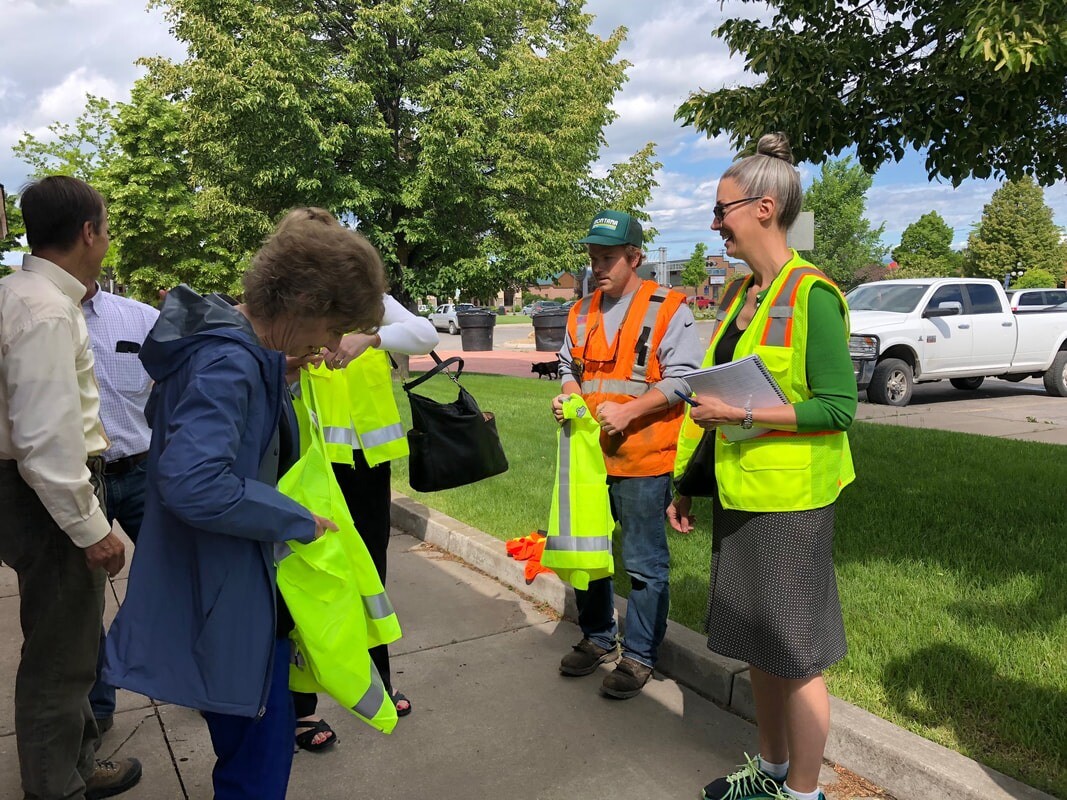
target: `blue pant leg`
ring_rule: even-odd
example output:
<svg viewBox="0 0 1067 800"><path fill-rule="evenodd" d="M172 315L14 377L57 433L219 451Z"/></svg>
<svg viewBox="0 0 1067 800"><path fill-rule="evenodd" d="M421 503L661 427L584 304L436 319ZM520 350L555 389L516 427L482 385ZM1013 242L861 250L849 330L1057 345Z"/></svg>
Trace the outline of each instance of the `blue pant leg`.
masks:
<svg viewBox="0 0 1067 800"><path fill-rule="evenodd" d="M295 718L288 683L291 642L287 639L276 640L270 689L264 715L259 719L208 712L203 714L208 726L216 757L213 779L215 800L285 800L293 756Z"/></svg>
<svg viewBox="0 0 1067 800"><path fill-rule="evenodd" d="M136 465L123 475L107 478L108 516L113 520L117 520L130 539L136 543L143 519L147 477L146 464L143 462Z"/></svg>
<svg viewBox="0 0 1067 800"><path fill-rule="evenodd" d="M613 581L611 577L590 581L588 590L575 590L576 602L579 614L579 623L584 637L599 647L609 649L615 647L617 635L617 625L614 614L614 598Z"/></svg>
<svg viewBox="0 0 1067 800"><path fill-rule="evenodd" d="M144 513L144 503L147 473L143 462L121 476L105 476L106 498L106 512L109 522L117 520L126 534L135 542L139 533ZM89 700L95 718L99 720L109 717L116 711L116 689L99 679L103 666L105 633L102 626L100 636L100 645L96 671L97 679L89 695Z"/></svg>
<svg viewBox="0 0 1067 800"><path fill-rule="evenodd" d="M628 601L622 654L649 666L654 666L658 655L658 648L665 635L669 608L669 575L670 557L665 528L665 512L671 497L669 474L660 476L612 479L610 488L613 504L622 529L622 558L624 567L631 579L632 586Z"/></svg>

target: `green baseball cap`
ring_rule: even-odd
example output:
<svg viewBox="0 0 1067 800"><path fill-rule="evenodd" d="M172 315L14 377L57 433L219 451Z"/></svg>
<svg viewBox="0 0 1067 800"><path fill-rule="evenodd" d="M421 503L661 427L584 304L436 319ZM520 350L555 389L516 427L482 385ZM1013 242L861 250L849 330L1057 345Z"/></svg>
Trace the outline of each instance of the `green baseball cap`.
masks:
<svg viewBox="0 0 1067 800"><path fill-rule="evenodd" d="M643 231L640 222L628 213L614 210L601 210L593 219L587 236L579 240L579 244L594 244L608 246L624 245L628 244L638 247L643 246Z"/></svg>

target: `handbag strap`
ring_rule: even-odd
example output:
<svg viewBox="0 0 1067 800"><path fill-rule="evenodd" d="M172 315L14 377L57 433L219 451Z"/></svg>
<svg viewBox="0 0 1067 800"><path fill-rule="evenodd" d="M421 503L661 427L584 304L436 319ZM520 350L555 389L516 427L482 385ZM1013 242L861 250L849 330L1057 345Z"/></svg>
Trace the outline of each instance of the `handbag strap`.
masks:
<svg viewBox="0 0 1067 800"><path fill-rule="evenodd" d="M432 349L429 354L435 362L435 366L417 378L402 384L404 391L409 392L429 379L455 365L457 366L455 374L448 373L448 377L453 381L458 383L458 378L462 372L464 364L464 360L460 357L454 356L444 360Z"/></svg>

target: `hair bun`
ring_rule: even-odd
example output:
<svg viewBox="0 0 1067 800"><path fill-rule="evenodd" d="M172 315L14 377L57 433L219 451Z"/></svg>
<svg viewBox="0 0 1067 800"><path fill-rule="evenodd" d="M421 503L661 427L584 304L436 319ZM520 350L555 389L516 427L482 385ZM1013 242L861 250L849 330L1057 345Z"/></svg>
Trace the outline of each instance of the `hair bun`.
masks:
<svg viewBox="0 0 1067 800"><path fill-rule="evenodd" d="M795 164L793 155L788 138L785 133L779 132L764 134L757 143L756 153L780 159L791 165Z"/></svg>

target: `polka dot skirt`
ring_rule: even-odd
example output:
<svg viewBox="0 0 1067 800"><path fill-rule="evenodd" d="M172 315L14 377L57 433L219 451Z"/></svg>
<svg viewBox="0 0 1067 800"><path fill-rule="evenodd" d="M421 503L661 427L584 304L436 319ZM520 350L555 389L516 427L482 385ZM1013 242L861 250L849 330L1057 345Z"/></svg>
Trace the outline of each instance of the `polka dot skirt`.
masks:
<svg viewBox="0 0 1067 800"><path fill-rule="evenodd" d="M723 509L716 496L713 500L713 546L709 592L705 622L709 648L722 655L742 661L782 678L803 678L817 674L845 656L847 647L832 557L834 529L834 505L809 511L757 513Z"/></svg>

